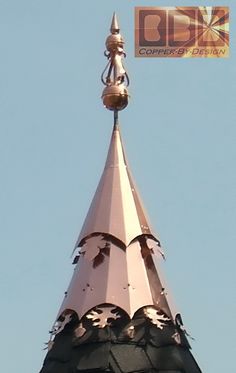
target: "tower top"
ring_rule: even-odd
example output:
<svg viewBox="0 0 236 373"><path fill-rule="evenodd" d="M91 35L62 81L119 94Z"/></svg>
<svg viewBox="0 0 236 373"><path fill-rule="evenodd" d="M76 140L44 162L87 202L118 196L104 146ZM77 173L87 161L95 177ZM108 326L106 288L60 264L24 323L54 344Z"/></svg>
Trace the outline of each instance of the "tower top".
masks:
<svg viewBox="0 0 236 373"><path fill-rule="evenodd" d="M159 239L152 230L129 169L122 143L117 119L118 111L124 109L128 103L128 93L126 87L128 83L127 74L123 66L122 59L125 55L123 48L124 42L120 34L116 15L114 13L111 25L111 32L106 41L108 64L102 78L105 87L102 98L105 106L114 112L115 121L105 166L99 183L75 247L76 253L73 263L75 267L71 281L65 295L54 325L50 333L51 337L48 343L48 351L41 373L104 372L117 373L154 372L170 372L201 373L189 349L190 348L180 314L173 307L169 291L161 274L160 263L164 256Z"/></svg>

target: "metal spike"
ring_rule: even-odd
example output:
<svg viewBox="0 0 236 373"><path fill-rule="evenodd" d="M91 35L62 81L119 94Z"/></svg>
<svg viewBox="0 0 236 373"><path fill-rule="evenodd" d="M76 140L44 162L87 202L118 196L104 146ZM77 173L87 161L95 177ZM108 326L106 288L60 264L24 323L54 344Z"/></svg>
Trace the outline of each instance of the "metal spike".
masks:
<svg viewBox="0 0 236 373"><path fill-rule="evenodd" d="M111 23L110 32L113 34L119 33L120 29L118 23L117 17L115 12L114 11L112 21Z"/></svg>

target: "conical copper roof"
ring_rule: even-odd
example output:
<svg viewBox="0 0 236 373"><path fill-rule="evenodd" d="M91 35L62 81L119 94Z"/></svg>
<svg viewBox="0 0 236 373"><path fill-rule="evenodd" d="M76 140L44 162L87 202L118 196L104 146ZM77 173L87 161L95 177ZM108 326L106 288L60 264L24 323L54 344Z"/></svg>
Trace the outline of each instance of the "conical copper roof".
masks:
<svg viewBox="0 0 236 373"><path fill-rule="evenodd" d="M148 305L158 306L169 317L174 319L176 313L167 302L168 295L158 274L157 266L163 255L158 238L154 234L140 198L129 171L121 139L119 125L114 125L109 150L104 170L76 245L80 247L79 251L80 257L58 316L67 310L73 310L81 317L92 308L100 304L113 304L122 308L131 318L138 309Z"/></svg>

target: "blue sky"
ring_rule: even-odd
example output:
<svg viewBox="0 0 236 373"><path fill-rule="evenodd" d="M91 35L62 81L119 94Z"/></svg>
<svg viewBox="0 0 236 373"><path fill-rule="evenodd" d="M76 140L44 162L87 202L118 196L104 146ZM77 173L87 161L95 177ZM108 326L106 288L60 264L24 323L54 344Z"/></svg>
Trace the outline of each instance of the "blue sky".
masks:
<svg viewBox="0 0 236 373"><path fill-rule="evenodd" d="M0 278L2 320L0 345L2 370L9 373L18 372L30 373L39 371L45 354L43 348L72 274L71 254L103 167L112 128L112 114L103 108L100 97L103 88L99 78L106 62L103 55L105 38L108 34L112 12L116 10L126 42L127 58L125 62L131 79L129 107L120 115L123 139L130 165L152 222L160 236L168 259L163 268L188 331L195 339L192 343L193 353L205 373L220 373L232 370L235 365L235 261L236 175L235 171L236 113L235 104L236 94L235 27L234 0L221 0L220 4L231 6L231 57L227 59L140 59L134 58L134 6L189 5L220 5L212 1L156 1L145 2L105 0L84 2L77 0L0 0L0 171L1 177L0 200L0 243L1 247Z"/></svg>

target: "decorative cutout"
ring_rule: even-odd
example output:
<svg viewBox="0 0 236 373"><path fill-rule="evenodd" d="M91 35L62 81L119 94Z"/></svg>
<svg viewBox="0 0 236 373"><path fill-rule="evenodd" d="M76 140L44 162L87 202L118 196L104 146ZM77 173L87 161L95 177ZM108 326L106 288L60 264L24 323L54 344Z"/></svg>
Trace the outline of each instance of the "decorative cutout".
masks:
<svg viewBox="0 0 236 373"><path fill-rule="evenodd" d="M50 340L44 344L47 346L42 350L46 350L50 351L52 348L54 344L54 341Z"/></svg>
<svg viewBox="0 0 236 373"><path fill-rule="evenodd" d="M78 263L80 256L81 255L76 255L72 263L73 265Z"/></svg>
<svg viewBox="0 0 236 373"><path fill-rule="evenodd" d="M161 248L159 242L149 237L150 236L142 235L144 236L139 236L139 240L141 248L142 257L145 259L146 259L150 260L151 256L152 255L161 256L165 261L165 257L164 253Z"/></svg>
<svg viewBox="0 0 236 373"><path fill-rule="evenodd" d="M152 254L155 254L155 250L156 251L161 255L164 260L166 260L164 253L161 248L159 244L158 246L158 242L150 238L147 238L146 240L146 244L148 248Z"/></svg>
<svg viewBox="0 0 236 373"><path fill-rule="evenodd" d="M103 328L111 325L113 321L121 317L117 311L115 311L116 309L116 307L110 307L98 308L97 306L97 308L89 312L86 316L86 318L92 320L93 327L94 326L95 326L99 328Z"/></svg>
<svg viewBox="0 0 236 373"><path fill-rule="evenodd" d="M160 293L160 295L164 295L167 296L168 294L165 288L163 286Z"/></svg>
<svg viewBox="0 0 236 373"><path fill-rule="evenodd" d="M183 331L186 335L187 336L192 340L195 340L186 330L183 323L182 318L180 314L177 314L175 318L176 324L182 332Z"/></svg>
<svg viewBox="0 0 236 373"><path fill-rule="evenodd" d="M56 322L53 327L52 331L50 331L51 335L54 336L58 334L63 330L66 325L67 324L71 321L72 315L71 313L68 314L60 316L60 318Z"/></svg>
<svg viewBox="0 0 236 373"><path fill-rule="evenodd" d="M104 261L106 254L108 257L110 250L110 244L109 242L105 240L103 235L99 235L99 236L90 237L90 238L86 240L80 251L80 254L84 255L85 259L89 260L90 261L94 260L93 266L96 267Z"/></svg>
<svg viewBox="0 0 236 373"><path fill-rule="evenodd" d="M179 346L181 343L181 339L180 334L176 331L172 336L172 337Z"/></svg>
<svg viewBox="0 0 236 373"><path fill-rule="evenodd" d="M80 338L85 334L86 330L83 326L83 325L84 324L80 323L77 328L76 328L74 332L75 332L75 336L78 338Z"/></svg>
<svg viewBox="0 0 236 373"><path fill-rule="evenodd" d="M134 335L135 329L133 325L132 325L128 327L126 331L127 336L131 339L133 339Z"/></svg>
<svg viewBox="0 0 236 373"><path fill-rule="evenodd" d="M152 307L146 307L142 310L144 311L144 315L150 320L152 324L156 325L159 329L163 329L164 326L166 326L166 322L170 321L171 320L167 317L166 317L164 313L159 313L161 312Z"/></svg>

